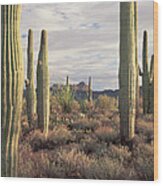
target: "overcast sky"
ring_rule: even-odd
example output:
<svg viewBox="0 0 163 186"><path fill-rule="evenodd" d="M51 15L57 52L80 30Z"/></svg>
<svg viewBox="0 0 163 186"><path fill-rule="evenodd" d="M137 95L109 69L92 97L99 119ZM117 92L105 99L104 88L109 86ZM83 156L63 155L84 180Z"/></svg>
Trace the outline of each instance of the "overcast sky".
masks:
<svg viewBox="0 0 163 186"><path fill-rule="evenodd" d="M38 53L40 42L40 34L42 29L46 29L48 33L49 69L50 73L50 83L64 83L67 75L69 75L71 83L77 83L84 80L87 84L88 76L92 76L93 82L93 89L97 90L110 89L117 89L118 87L119 50L119 2L91 2L89 3L71 3L37 4L25 4L22 8L22 14L21 29L25 63L26 66L27 62L26 52L27 48L27 37L28 29L30 28L34 31L35 65L35 70L37 63ZM139 29L138 27L139 35L138 39L139 55L139 60L140 66L142 59L142 48L143 30L147 30L149 34L149 61L151 56L153 53L153 1L146 1L144 2L139 2L138 7Z"/></svg>

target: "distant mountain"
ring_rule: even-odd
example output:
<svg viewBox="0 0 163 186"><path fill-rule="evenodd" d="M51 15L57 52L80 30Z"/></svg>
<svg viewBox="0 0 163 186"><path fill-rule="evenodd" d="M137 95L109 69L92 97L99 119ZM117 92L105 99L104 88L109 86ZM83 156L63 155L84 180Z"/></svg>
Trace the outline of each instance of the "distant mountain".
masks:
<svg viewBox="0 0 163 186"><path fill-rule="evenodd" d="M88 86L85 82L81 82L77 84L70 85L70 87L74 95L75 99L80 100L87 99L88 91ZM101 95L105 95L113 97L117 97L119 94L119 90L112 90L108 89L110 90L97 91L93 91L93 99L95 99L99 96ZM58 89L61 89L64 85L53 84L51 88L50 89L52 94L55 95L57 93Z"/></svg>

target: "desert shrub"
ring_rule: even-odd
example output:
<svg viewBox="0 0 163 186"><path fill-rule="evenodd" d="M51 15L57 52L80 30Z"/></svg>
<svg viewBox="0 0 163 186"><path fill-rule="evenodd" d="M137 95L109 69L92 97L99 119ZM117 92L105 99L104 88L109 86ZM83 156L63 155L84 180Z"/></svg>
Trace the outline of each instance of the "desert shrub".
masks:
<svg viewBox="0 0 163 186"><path fill-rule="evenodd" d="M106 156L105 156L98 159L93 163L91 165L87 170L86 174L87 178L92 179L109 179L113 180L122 179L127 179L126 170L122 164L122 163L115 159L112 159Z"/></svg>
<svg viewBox="0 0 163 186"><path fill-rule="evenodd" d="M52 113L56 113L57 112L61 113L62 109L61 106L58 101L58 97L54 96L51 95L50 98L50 112Z"/></svg>
<svg viewBox="0 0 163 186"><path fill-rule="evenodd" d="M34 152L35 151L39 151L37 150L41 149L45 148L45 143L46 141L45 136L40 130L36 130L33 135L32 140L31 138L30 144Z"/></svg>
<svg viewBox="0 0 163 186"><path fill-rule="evenodd" d="M94 159L89 158L87 155L80 151L73 149L71 151L67 151L63 149L62 149L58 152L57 153L57 157L53 162L51 165L50 170L48 171L50 175L50 177L63 178L84 178L87 176L85 175L86 171L94 161Z"/></svg>
<svg viewBox="0 0 163 186"><path fill-rule="evenodd" d="M99 140L99 141L103 141L107 143L114 142L112 141L116 140L118 135L116 131L114 130L112 129L114 128L108 127L100 127L95 130L95 134Z"/></svg>
<svg viewBox="0 0 163 186"><path fill-rule="evenodd" d="M80 110L80 103L79 105L78 101L74 100L72 102L71 108L72 106L72 112L74 113L78 113Z"/></svg>
<svg viewBox="0 0 163 186"><path fill-rule="evenodd" d="M152 143L150 142L154 140L154 128L153 124L154 125L152 121L151 120L147 121L146 120L143 116L143 118L139 117L137 121L136 128L136 133L140 135L143 135L146 140L147 143Z"/></svg>
<svg viewBox="0 0 163 186"><path fill-rule="evenodd" d="M140 180L153 180L154 178L154 149L152 145L146 144L140 144L133 150L132 154L133 158L134 167L138 176Z"/></svg>
<svg viewBox="0 0 163 186"><path fill-rule="evenodd" d="M96 108L98 108L102 110L115 110L116 108L116 99L112 97L109 97L105 95L100 95L97 99L95 104Z"/></svg>
<svg viewBox="0 0 163 186"><path fill-rule="evenodd" d="M93 102L89 102L88 100L83 100L81 101L80 102L80 109L82 113L86 114L90 112L93 108L94 106Z"/></svg>
<svg viewBox="0 0 163 186"><path fill-rule="evenodd" d="M70 113L72 110L72 104L74 99L73 94L70 88L70 87L65 86L65 87L62 88L62 89L58 91L57 95L57 99L60 104L62 108L62 111L66 113Z"/></svg>
<svg viewBox="0 0 163 186"><path fill-rule="evenodd" d="M81 130L85 131L85 132L89 130L94 131L99 124L99 122L95 120L90 120L86 118L82 119L81 119L69 125L70 128L72 129Z"/></svg>
<svg viewBox="0 0 163 186"><path fill-rule="evenodd" d="M110 159L115 159L120 161L121 163L125 164L131 161L131 153L128 148L129 147L124 147L120 145L118 146L114 145L110 145L107 152L108 157L112 158Z"/></svg>
<svg viewBox="0 0 163 186"><path fill-rule="evenodd" d="M45 139L44 135L40 131L36 131L33 136L31 141L30 142L31 148L32 146L33 151L37 151L43 149L54 149L56 146L61 145L68 144L66 143L72 142L76 139L75 138L68 129L65 125L58 125L60 126L56 126L53 130L49 131L47 139Z"/></svg>
<svg viewBox="0 0 163 186"><path fill-rule="evenodd" d="M74 141L74 139L71 133L65 125L59 125L61 126L56 126L53 130L49 132L48 137L48 148L54 148L54 146L58 145L62 145L68 143L72 141Z"/></svg>
<svg viewBox="0 0 163 186"><path fill-rule="evenodd" d="M97 143L99 142L95 139L89 138L85 138L87 139L82 139L80 142L80 147L81 151L83 151L87 154L93 154L94 157L98 157L104 155L107 151L107 147L106 143Z"/></svg>
<svg viewBox="0 0 163 186"><path fill-rule="evenodd" d="M22 144L24 145L19 145L19 156L18 161L18 176L21 177L30 177L34 178L47 177L47 170L49 169L50 163L48 158L48 154L42 151L37 152L33 152L30 147L30 146L26 144L27 145Z"/></svg>

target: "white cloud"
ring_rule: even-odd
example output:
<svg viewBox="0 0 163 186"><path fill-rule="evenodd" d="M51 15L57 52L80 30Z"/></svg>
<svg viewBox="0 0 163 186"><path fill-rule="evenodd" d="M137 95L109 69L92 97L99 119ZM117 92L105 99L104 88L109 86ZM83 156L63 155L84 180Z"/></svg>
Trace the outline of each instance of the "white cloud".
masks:
<svg viewBox="0 0 163 186"><path fill-rule="evenodd" d="M23 47L26 52L27 45L27 37L28 29L32 28L34 32L35 63L35 69L36 67L37 59L40 42L40 33L42 29L48 29L49 45L49 67L51 83L57 82L62 83L65 79L66 75L69 75L72 83L84 80L87 81L88 76L91 75L94 80L93 89L118 88L119 49L119 2L94 2L92 3L66 3L44 4L27 4L23 5L21 29L22 33ZM142 57L142 34L144 30L148 30L149 34L149 59L153 52L153 2L139 2L139 31L138 36L139 42L138 41L139 52L139 63L141 63Z"/></svg>

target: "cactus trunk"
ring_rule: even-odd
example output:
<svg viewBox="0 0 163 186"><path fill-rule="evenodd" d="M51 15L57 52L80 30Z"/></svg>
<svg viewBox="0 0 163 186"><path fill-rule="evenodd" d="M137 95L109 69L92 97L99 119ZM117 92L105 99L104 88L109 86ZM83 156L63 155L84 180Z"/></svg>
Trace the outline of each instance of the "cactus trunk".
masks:
<svg viewBox="0 0 163 186"><path fill-rule="evenodd" d="M120 96L119 100L120 122L120 128L121 140L126 142L132 140L134 136L135 125L136 105L136 101L137 75L138 71L137 69L137 65L135 62L135 29L134 8L134 2L123 2L121 3L120 4L120 63L119 76Z"/></svg>
<svg viewBox="0 0 163 186"><path fill-rule="evenodd" d="M45 136L46 138L48 134L49 118L49 97L50 93L49 86L49 80L48 61L48 42L47 33L44 29L41 34L41 42L39 54L38 58L37 73L37 108L38 120L38 124L40 128L43 128Z"/></svg>
<svg viewBox="0 0 163 186"><path fill-rule="evenodd" d="M136 87L137 85L136 91L137 89L136 94L136 118L137 118L139 110L139 91L140 93L139 84L139 78L138 74L139 74L138 57L138 43L137 39L138 31L138 3L136 2L134 2L134 17L135 21L134 19L135 23L135 61L137 68L137 72L138 70L137 75L137 80L136 84L137 82Z"/></svg>
<svg viewBox="0 0 163 186"><path fill-rule="evenodd" d="M69 76L67 76L66 79L66 85L68 88L69 84Z"/></svg>
<svg viewBox="0 0 163 186"><path fill-rule="evenodd" d="M91 102L92 102L92 82L91 77L89 77L88 88L88 101Z"/></svg>
<svg viewBox="0 0 163 186"><path fill-rule="evenodd" d="M150 77L149 92L149 113L154 113L154 56L153 54L151 58L150 73Z"/></svg>
<svg viewBox="0 0 163 186"><path fill-rule="evenodd" d="M23 67L23 61L21 43L20 29L21 9L21 5L1 5L1 23L2 27L1 34L2 46L1 44L2 54L2 83L2 136L2 176L13 177L17 176L18 152L18 143L20 132L21 125L20 124L21 113L22 109L23 89L24 74Z"/></svg>
<svg viewBox="0 0 163 186"><path fill-rule="evenodd" d="M148 64L148 36L147 31L144 31L143 40L143 65L142 64L143 68L142 82L143 94L143 113L146 114L148 113L149 103L149 79Z"/></svg>
<svg viewBox="0 0 163 186"><path fill-rule="evenodd" d="M26 89L27 110L28 121L30 126L32 125L33 117L36 111L36 102L34 82L34 57L33 40L33 33L31 29L30 29L28 33L28 44L27 55L28 59L27 72Z"/></svg>

